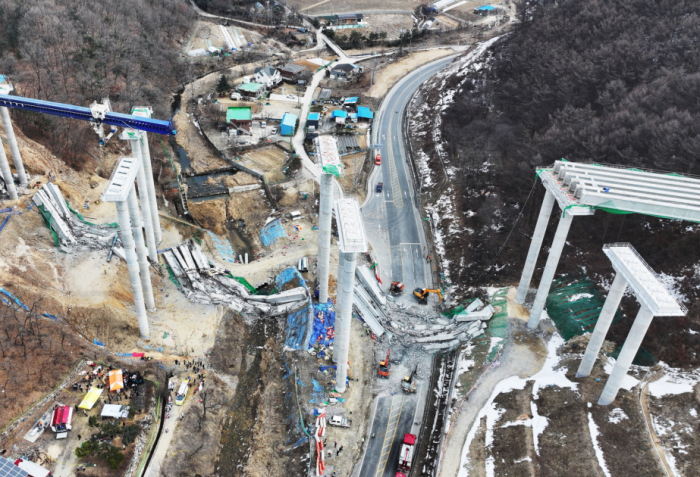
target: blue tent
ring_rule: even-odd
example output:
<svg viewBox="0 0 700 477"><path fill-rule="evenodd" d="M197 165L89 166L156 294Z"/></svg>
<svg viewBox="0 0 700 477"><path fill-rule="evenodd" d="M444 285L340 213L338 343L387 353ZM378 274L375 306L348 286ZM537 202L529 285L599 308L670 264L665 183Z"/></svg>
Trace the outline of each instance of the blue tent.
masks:
<svg viewBox="0 0 700 477"><path fill-rule="evenodd" d="M368 107L358 106L357 110L358 118L363 119L373 119L373 113Z"/></svg>

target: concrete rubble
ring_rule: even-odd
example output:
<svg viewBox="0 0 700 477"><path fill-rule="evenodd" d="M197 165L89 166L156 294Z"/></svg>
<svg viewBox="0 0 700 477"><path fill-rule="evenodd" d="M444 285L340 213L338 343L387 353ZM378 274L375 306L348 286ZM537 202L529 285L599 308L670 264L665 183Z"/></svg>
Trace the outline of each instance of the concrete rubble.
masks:
<svg viewBox="0 0 700 477"><path fill-rule="evenodd" d="M68 253L106 249L112 245L118 230L109 225L92 225L82 222L69 208L58 186L50 182L43 186L33 195L33 203L42 208L50 223L50 227L57 234L59 250Z"/></svg>
<svg viewBox="0 0 700 477"><path fill-rule="evenodd" d="M303 287L299 287L271 295L253 295L248 288L229 274L222 266L210 263L196 241L191 240L161 252L161 254L185 296L194 303L207 304L221 304L240 312L261 312L269 316L276 316L296 311L308 305L309 297L307 290Z"/></svg>

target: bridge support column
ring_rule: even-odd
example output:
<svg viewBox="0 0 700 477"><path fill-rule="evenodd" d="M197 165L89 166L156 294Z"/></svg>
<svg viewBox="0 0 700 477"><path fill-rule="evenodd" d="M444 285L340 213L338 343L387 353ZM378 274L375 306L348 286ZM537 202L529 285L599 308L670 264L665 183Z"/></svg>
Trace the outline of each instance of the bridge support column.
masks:
<svg viewBox="0 0 700 477"><path fill-rule="evenodd" d="M632 327L617 360L598 402L599 405L608 405L613 402L639 348L654 316L652 312L646 305L642 306L636 317Z"/></svg>
<svg viewBox="0 0 700 477"><path fill-rule="evenodd" d="M331 238L332 214L333 190L333 176L322 171L320 178L320 193L319 226L318 278L319 286L319 303L328 303L328 298L329 269Z"/></svg>
<svg viewBox="0 0 700 477"><path fill-rule="evenodd" d="M627 282L619 272L615 277L593 332L591 336L582 360L576 374L577 379L589 376L597 358L607 333L624 294L627 288Z"/></svg>
<svg viewBox="0 0 700 477"><path fill-rule="evenodd" d="M139 265L135 249L134 239L132 233L129 209L126 201L118 201L116 204L121 237L124 248L131 285L140 333L141 339L149 339L150 335L143 291L139 274Z"/></svg>
<svg viewBox="0 0 700 477"><path fill-rule="evenodd" d="M556 232L543 273L533 306L531 310L528 325L528 329L535 329L538 325L540 318L545 306L546 301L557 266L573 219L573 215L568 215L564 212L559 221Z"/></svg>
<svg viewBox="0 0 700 477"><path fill-rule="evenodd" d="M142 164L138 171L137 177L138 191L138 196L141 206L141 210L146 237L146 242L148 246L148 256L153 263L158 263L156 242L155 238L153 221L151 216L152 212L145 171L142 159ZM142 157L141 142L137 139L129 139L133 157Z"/></svg>
<svg viewBox="0 0 700 477"><path fill-rule="evenodd" d="M337 362L336 383L336 390L340 393L346 392L346 384L347 374L349 366L348 363L350 336L352 319L352 310L354 294L354 279L356 267L356 252L344 253L339 254L344 255L342 271L339 266L338 275L342 275L342 288L338 288L338 297L336 307L336 330L334 344L334 356Z"/></svg>
<svg viewBox="0 0 700 477"><path fill-rule="evenodd" d="M345 264L345 254L339 251L338 260L337 276L336 287L336 327L335 325L336 333L336 338L339 326L337 325L339 316L340 304L340 298L343 297L341 291L343 287L344 274L343 271ZM336 363L338 362L338 357L337 352L334 352L332 358L333 362ZM337 338L334 343L338 343ZM334 344L334 350L336 349Z"/></svg>
<svg viewBox="0 0 700 477"><path fill-rule="evenodd" d="M153 293L147 252L144 241L141 217L139 211L139 206L135 189L133 185L127 200L130 218L135 244L135 249L137 257L140 274L141 284L146 308L150 311L155 311L155 303Z"/></svg>
<svg viewBox="0 0 700 477"><path fill-rule="evenodd" d="M0 115L6 135L8 144L10 148L14 164L17 171L20 187L25 188L27 185L28 181L23 164L16 137L13 128L9 112L7 107L0 107Z"/></svg>
<svg viewBox="0 0 700 477"><path fill-rule="evenodd" d="M529 288L539 254L555 200L554 196L551 192L546 191L532 238L528 253L520 281L516 296L515 301L522 304L524 301Z"/></svg>
<svg viewBox="0 0 700 477"><path fill-rule="evenodd" d="M11 200L16 200L18 196L14 181L9 164L2 142L0 140L0 173L5 183L10 199Z"/></svg>
<svg viewBox="0 0 700 477"><path fill-rule="evenodd" d="M153 225L154 236L156 244L160 244L162 241L162 233L158 211L157 199L156 197L150 150L146 133L142 132L140 135L141 155L146 179L147 192L149 199L149 205L151 209L151 218Z"/></svg>

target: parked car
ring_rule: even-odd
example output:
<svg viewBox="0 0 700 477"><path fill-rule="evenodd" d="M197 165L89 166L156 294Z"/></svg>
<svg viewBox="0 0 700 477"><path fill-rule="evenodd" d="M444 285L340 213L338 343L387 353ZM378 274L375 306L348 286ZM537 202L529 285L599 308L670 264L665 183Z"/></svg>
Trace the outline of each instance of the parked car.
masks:
<svg viewBox="0 0 700 477"><path fill-rule="evenodd" d="M273 135L278 133L278 129L277 127L273 127L270 132L271 135Z"/></svg>
<svg viewBox="0 0 700 477"><path fill-rule="evenodd" d="M382 192L383 188L383 182L380 182L377 184L376 191L378 193Z"/></svg>
<svg viewBox="0 0 700 477"><path fill-rule="evenodd" d="M266 121L261 121L260 123L260 127L262 128L266 128Z"/></svg>
<svg viewBox="0 0 700 477"><path fill-rule="evenodd" d="M379 153L378 152L375 158L375 165L381 165L381 154Z"/></svg>

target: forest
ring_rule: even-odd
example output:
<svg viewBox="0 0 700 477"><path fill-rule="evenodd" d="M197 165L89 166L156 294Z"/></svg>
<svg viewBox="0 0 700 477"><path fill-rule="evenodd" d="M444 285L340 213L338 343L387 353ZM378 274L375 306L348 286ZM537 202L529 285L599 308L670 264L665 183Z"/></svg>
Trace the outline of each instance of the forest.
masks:
<svg viewBox="0 0 700 477"><path fill-rule="evenodd" d="M0 73L9 76L15 85L17 95L84 106L106 97L110 99L114 110L128 113L134 105L151 105L156 118L170 118L171 93L195 74L188 65L177 58L195 20L195 14L186 0L123 0L119 2L97 2L89 0L0 0ZM78 169L99 159L94 153L95 135L87 124L56 117L13 111L13 119L28 136L44 144L67 163Z"/></svg>
<svg viewBox="0 0 700 477"><path fill-rule="evenodd" d="M517 284L544 192L535 179L535 167L548 165L563 157L570 161L591 162L688 174L700 174L697 158L700 154L700 2L689 0L617 0L613 2L594 0L520 2L517 24L486 53L483 67L471 69L466 78L452 77L453 85L462 85L442 117L448 162L459 170L453 180L463 227L472 231L461 242L453 241L447 251L448 257L466 256L467 267L458 268L454 259L451 281L476 286L509 281ZM679 287L690 310L687 317L654 322L644 345L658 357L676 364L700 363L693 350L700 341L686 331L670 334L667 329L686 330L691 324L700 325L700 308L697 303L700 281L698 228L695 224L636 215L611 215L599 212L595 216L574 220L558 273L584 274L602 284L610 281L613 271L601 250L603 243L630 241L653 268ZM638 306L633 298L625 298L624 319L612 328L613 339L625 337ZM545 245L551 241L556 221L554 212ZM539 259L542 267L548 251L546 245Z"/></svg>

